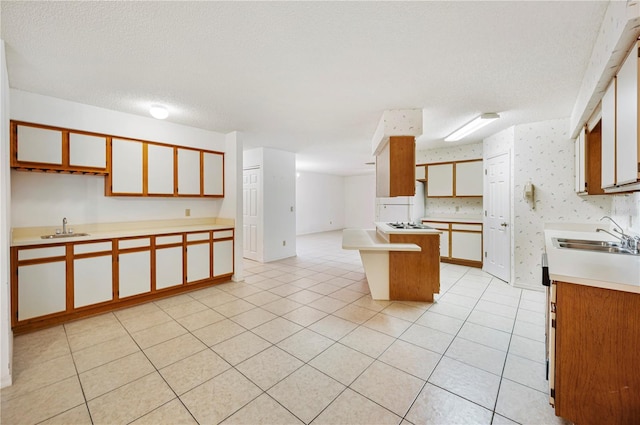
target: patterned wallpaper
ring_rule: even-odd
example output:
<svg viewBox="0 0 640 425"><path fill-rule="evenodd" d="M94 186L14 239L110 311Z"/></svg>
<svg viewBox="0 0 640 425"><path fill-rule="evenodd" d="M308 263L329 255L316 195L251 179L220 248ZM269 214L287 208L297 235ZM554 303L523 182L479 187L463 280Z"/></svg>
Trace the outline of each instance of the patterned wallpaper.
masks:
<svg viewBox="0 0 640 425"><path fill-rule="evenodd" d="M440 216L467 215L482 216L482 198L426 198L425 211L425 216ZM416 151L416 162L417 164L477 159L482 158L483 146L482 142L473 144L457 145L456 146Z"/></svg>
<svg viewBox="0 0 640 425"><path fill-rule="evenodd" d="M614 195L612 201L612 206L611 217L626 231L636 235L640 235L640 192L629 194Z"/></svg>
<svg viewBox="0 0 640 425"><path fill-rule="evenodd" d="M612 198L606 195L596 196L578 196L574 191L574 145L569 138L569 119L552 120L515 126L484 140L485 158L497 153L511 149L512 155L512 245L512 284L536 289L540 289L540 258L544 248L543 228L545 223L563 222L571 223L584 222L596 222L604 215L610 215ZM535 203L533 207L522 196L524 184L530 181L535 187Z"/></svg>

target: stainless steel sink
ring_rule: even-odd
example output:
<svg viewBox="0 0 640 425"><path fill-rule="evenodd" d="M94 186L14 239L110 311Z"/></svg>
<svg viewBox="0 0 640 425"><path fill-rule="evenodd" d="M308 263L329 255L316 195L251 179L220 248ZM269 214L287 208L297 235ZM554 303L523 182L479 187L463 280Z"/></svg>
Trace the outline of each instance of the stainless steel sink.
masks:
<svg viewBox="0 0 640 425"><path fill-rule="evenodd" d="M44 235L40 237L43 239L50 239L65 238L74 237L87 236L90 234L86 233L62 233L60 234L56 234Z"/></svg>
<svg viewBox="0 0 640 425"><path fill-rule="evenodd" d="M627 248L623 248L618 241L609 241L587 240L576 239L554 238L552 240L554 246L558 248L583 250L587 251L633 255L640 255Z"/></svg>

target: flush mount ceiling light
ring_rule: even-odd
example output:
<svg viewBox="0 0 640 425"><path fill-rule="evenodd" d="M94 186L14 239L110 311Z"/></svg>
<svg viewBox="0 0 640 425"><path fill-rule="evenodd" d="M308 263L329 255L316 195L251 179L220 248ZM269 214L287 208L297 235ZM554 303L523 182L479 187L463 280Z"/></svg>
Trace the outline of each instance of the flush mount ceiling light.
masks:
<svg viewBox="0 0 640 425"><path fill-rule="evenodd" d="M168 111L166 107L159 105L152 105L149 110L151 116L155 118L160 120L165 119L168 117Z"/></svg>
<svg viewBox="0 0 640 425"><path fill-rule="evenodd" d="M496 113L484 113L471 121L452 133L444 139L446 142L450 142L457 141L465 137L483 127L501 117Z"/></svg>

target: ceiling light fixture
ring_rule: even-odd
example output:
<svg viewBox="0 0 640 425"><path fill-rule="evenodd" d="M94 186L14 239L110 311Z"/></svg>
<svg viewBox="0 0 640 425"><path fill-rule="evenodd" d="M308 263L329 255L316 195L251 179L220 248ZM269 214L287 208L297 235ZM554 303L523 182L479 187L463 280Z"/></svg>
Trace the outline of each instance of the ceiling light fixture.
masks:
<svg viewBox="0 0 640 425"><path fill-rule="evenodd" d="M466 124L457 130L452 133L444 139L446 142L450 142L457 141L465 137L483 127L501 117L496 113L484 113Z"/></svg>
<svg viewBox="0 0 640 425"><path fill-rule="evenodd" d="M169 116L168 111L166 107L159 105L152 105L149 110L149 112L153 118L160 119L160 120L165 119Z"/></svg>

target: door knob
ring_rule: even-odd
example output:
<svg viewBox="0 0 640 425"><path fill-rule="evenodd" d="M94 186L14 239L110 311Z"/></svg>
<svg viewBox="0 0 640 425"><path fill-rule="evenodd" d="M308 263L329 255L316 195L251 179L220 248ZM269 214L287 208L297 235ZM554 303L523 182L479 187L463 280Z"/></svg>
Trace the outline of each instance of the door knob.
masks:
<svg viewBox="0 0 640 425"><path fill-rule="evenodd" d="M504 227L507 227L509 225L505 222L500 224L502 225L500 226Z"/></svg>

